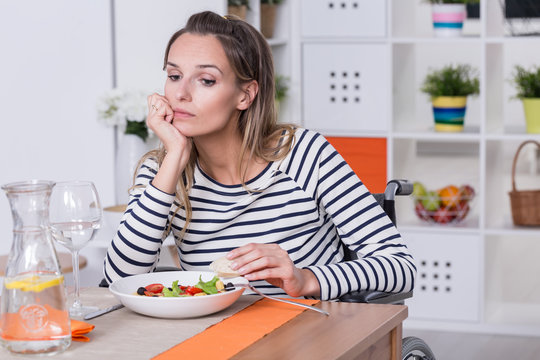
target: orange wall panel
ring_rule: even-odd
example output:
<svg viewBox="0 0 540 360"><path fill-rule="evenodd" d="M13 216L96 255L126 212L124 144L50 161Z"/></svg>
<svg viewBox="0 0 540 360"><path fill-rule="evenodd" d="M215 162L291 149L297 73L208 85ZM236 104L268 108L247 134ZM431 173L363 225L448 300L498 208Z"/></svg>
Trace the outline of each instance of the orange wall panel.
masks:
<svg viewBox="0 0 540 360"><path fill-rule="evenodd" d="M364 138L342 137L327 137L327 139L342 156L372 193L380 193L384 192L387 180L387 155L386 138Z"/></svg>

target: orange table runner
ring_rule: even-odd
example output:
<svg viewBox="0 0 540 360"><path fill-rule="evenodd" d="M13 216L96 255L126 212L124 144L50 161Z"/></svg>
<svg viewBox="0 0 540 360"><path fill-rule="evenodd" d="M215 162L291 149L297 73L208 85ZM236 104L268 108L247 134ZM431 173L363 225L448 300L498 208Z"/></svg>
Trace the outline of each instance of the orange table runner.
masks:
<svg viewBox="0 0 540 360"><path fill-rule="evenodd" d="M188 356L200 356L204 348L204 358L215 359L227 359L231 357L306 310L302 308L266 299L262 299L230 317L208 328L204 331L190 338L153 358L159 360L179 359ZM311 305L316 304L320 300L312 300L294 299L294 301Z"/></svg>

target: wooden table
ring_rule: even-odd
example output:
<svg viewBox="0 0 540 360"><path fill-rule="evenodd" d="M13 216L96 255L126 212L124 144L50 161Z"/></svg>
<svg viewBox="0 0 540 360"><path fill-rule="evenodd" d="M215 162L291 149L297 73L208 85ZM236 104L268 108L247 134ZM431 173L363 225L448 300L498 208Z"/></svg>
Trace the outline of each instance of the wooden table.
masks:
<svg viewBox="0 0 540 360"><path fill-rule="evenodd" d="M62 273L71 273L73 270L72 262L72 258L71 254L67 253L57 253L58 259L61 269ZM4 276L7 263L8 255L2 255L0 258L0 276ZM87 264L87 259L83 256L79 255L79 269L85 268Z"/></svg>
<svg viewBox="0 0 540 360"><path fill-rule="evenodd" d="M408 310L406 306L350 303L336 302L322 302L316 305L332 314L327 317L311 311L306 311L272 332L251 346L238 353L233 359L330 359L389 359L396 360L401 359L402 331L402 322L407 318Z"/></svg>
<svg viewBox="0 0 540 360"><path fill-rule="evenodd" d="M322 302L316 305L331 313L329 317L307 310L234 356L233 359L357 359L401 359L402 322L407 316L407 307L398 305L385 305L330 302ZM188 338L202 331L208 327L209 318L224 317L220 313L197 319L183 319L179 320L159 319L139 315L124 308L88 321L97 327L89 334L91 341L87 343L74 342L65 352L55 355L54 359L97 359L124 358L132 360L141 359L149 359L181 342L181 337ZM106 307L117 302L109 291L103 288L86 288L81 291L83 304ZM237 302L223 312L227 316L234 314L259 298L254 296L242 296ZM0 348L0 359L35 359L29 356L14 355Z"/></svg>

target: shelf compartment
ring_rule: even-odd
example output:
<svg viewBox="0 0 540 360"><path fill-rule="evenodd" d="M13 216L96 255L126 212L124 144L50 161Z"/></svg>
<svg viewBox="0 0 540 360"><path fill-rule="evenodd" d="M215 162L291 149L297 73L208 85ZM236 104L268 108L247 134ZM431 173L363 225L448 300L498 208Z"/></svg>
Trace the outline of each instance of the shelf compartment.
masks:
<svg viewBox="0 0 540 360"><path fill-rule="evenodd" d="M513 229L510 199L508 193L512 188L512 181L511 176L513 159L518 148L522 141L520 140L494 141L486 141L486 178L485 193L491 195L486 197L486 227L493 229L503 228L504 229ZM515 178L517 190L534 189L540 188L540 162L534 146L527 146L521 152L518 159Z"/></svg>
<svg viewBox="0 0 540 360"><path fill-rule="evenodd" d="M507 134L511 135L522 134L527 134L525 130L525 120L522 102L515 98L517 91L511 81L514 71L515 65L520 65L527 68L540 63L540 46L538 46L539 41L533 42L524 40L522 41L515 40L498 43L486 43L486 62L485 66L486 72L486 94L485 98L486 102L486 134Z"/></svg>
<svg viewBox="0 0 540 360"><path fill-rule="evenodd" d="M468 184L475 189L476 195L469 214L461 223L449 225L432 225L419 219L415 213L415 206L413 197L407 197L403 199L397 199L396 204L397 218L401 226L424 226L435 231L445 228L455 228L478 229L479 223L481 194L479 160L478 154L480 145L478 141L462 142L436 140L394 139L392 152L393 166L391 174L391 178L398 178L407 179L412 182L419 181L429 190L435 190L451 184L458 186Z"/></svg>
<svg viewBox="0 0 540 360"><path fill-rule="evenodd" d="M486 310L485 317L486 322L493 323L515 324L540 326L540 277L533 275L540 273L540 262L538 262L538 254L540 254L540 243L537 235L532 234L528 236L513 237L490 235L486 237L485 246L485 282L486 286L485 293Z"/></svg>
<svg viewBox="0 0 540 360"><path fill-rule="evenodd" d="M417 131L434 132L433 110L430 97L420 90L427 73L435 69L439 69L450 64L469 64L477 70L480 77L482 76L482 49L477 42L453 43L455 42L434 43L395 44L392 46L393 88L393 119L392 123L394 131L404 133ZM481 101L479 97L469 96L467 100L467 107L464 124L466 133L479 133L481 118Z"/></svg>

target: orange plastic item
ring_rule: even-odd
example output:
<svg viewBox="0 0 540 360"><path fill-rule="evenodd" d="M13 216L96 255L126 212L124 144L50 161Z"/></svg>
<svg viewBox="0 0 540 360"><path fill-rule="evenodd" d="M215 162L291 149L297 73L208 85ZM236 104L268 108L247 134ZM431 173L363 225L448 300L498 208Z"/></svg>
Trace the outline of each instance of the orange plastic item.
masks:
<svg viewBox="0 0 540 360"><path fill-rule="evenodd" d="M67 311L61 311L46 304L44 306L38 305L29 305L25 307L24 311L20 311L16 313L3 313L0 322L2 326L2 331L1 336L3 340L26 341L52 340L62 338L68 335L70 331L67 327L69 315ZM28 317L24 315L30 311L34 316Z"/></svg>
<svg viewBox="0 0 540 360"><path fill-rule="evenodd" d="M387 179L387 142L386 138L367 138L345 137L327 137L327 139L341 155L351 167L356 174L372 193L381 193L385 190Z"/></svg>

